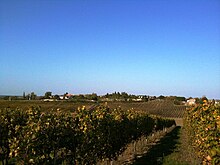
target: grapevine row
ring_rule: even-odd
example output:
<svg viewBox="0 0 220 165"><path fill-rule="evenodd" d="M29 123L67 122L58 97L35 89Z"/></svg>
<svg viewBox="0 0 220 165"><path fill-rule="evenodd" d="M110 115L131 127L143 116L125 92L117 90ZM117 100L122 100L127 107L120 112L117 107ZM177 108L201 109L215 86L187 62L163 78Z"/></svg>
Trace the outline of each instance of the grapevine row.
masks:
<svg viewBox="0 0 220 165"><path fill-rule="evenodd" d="M58 110L56 113L48 112L45 113L41 112L39 108L31 108L27 110L15 109L16 110L8 109L0 110L0 161L4 164L14 163L23 164L96 164L97 161L105 159L111 160L116 158L125 149L128 144L144 135L148 135L153 131L160 130L165 127L169 127L175 124L175 121L152 116L142 113L135 113L131 111L123 111L118 108L112 110L105 106L100 106L90 110L86 110L85 107L80 108L74 113L63 113Z"/></svg>
<svg viewBox="0 0 220 165"><path fill-rule="evenodd" d="M198 154L203 160L203 164L220 164L220 111L220 105L216 105L213 103L209 103L205 100L203 104L202 105L198 105L195 107L189 108L187 111L185 119L185 124L184 124L188 131L188 135L192 143L191 145L194 146Z"/></svg>
<svg viewBox="0 0 220 165"><path fill-rule="evenodd" d="M186 106L184 105L176 105L172 102L174 101L167 100L163 100L157 101L159 100L156 100L152 101L136 103L122 103L124 102L119 103L115 102L109 103L110 107L116 107L120 106L124 109L128 109L130 107L134 108L136 110L147 112L147 113L156 115L164 117L177 118L182 118L186 109Z"/></svg>

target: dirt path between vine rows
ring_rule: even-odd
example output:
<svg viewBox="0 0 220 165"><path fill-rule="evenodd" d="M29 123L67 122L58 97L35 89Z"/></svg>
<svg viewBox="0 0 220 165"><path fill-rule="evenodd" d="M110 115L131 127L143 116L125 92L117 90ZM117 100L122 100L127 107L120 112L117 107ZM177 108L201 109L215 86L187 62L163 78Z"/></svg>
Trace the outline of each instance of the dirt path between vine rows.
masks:
<svg viewBox="0 0 220 165"><path fill-rule="evenodd" d="M176 124L176 126L184 127L183 126L183 118L172 118L175 120Z"/></svg>
<svg viewBox="0 0 220 165"><path fill-rule="evenodd" d="M175 119L177 126L170 132L169 132L150 148L151 149L146 152L148 153L143 154L142 157L136 159L132 164L133 165L169 165L173 164L177 165L189 165L193 164L197 165L202 164L202 160L197 156L195 151L193 147L191 146L189 141L190 141L189 137L187 135L187 131L183 126L183 119L178 118L176 119Z"/></svg>
<svg viewBox="0 0 220 165"><path fill-rule="evenodd" d="M168 133L153 146L152 147L147 153L143 155L143 157L136 159L132 165L162 165L164 156L165 156L169 155L174 152L179 142L180 135L180 131L181 127L180 126L176 126L172 131Z"/></svg>

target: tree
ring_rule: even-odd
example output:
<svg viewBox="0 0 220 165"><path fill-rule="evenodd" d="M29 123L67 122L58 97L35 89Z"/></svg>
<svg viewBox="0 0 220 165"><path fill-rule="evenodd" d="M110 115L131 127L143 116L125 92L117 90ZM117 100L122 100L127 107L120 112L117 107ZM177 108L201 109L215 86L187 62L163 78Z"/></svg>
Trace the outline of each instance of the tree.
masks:
<svg viewBox="0 0 220 165"><path fill-rule="evenodd" d="M78 99L83 100L85 99L84 95L80 94L78 97Z"/></svg>
<svg viewBox="0 0 220 165"><path fill-rule="evenodd" d="M31 100L35 100L37 96L34 92L31 92L30 97Z"/></svg>
<svg viewBox="0 0 220 165"><path fill-rule="evenodd" d="M29 93L26 97L28 101L29 100L31 99L30 94Z"/></svg>
<svg viewBox="0 0 220 165"><path fill-rule="evenodd" d="M5 100L9 100L10 96L4 96L3 100L4 99Z"/></svg>
<svg viewBox="0 0 220 165"><path fill-rule="evenodd" d="M23 99L27 98L26 97L25 92L23 92Z"/></svg>
<svg viewBox="0 0 220 165"><path fill-rule="evenodd" d="M44 98L48 99L49 98L52 96L52 92L48 92L50 91L46 92Z"/></svg>
<svg viewBox="0 0 220 165"><path fill-rule="evenodd" d="M122 98L127 99L128 98L128 94L126 92L122 92L121 94Z"/></svg>
<svg viewBox="0 0 220 165"><path fill-rule="evenodd" d="M157 98L160 99L164 99L165 97L166 96L161 95Z"/></svg>
<svg viewBox="0 0 220 165"><path fill-rule="evenodd" d="M97 101L98 99L98 97L96 93L92 93L91 98L92 100Z"/></svg>
<svg viewBox="0 0 220 165"><path fill-rule="evenodd" d="M178 97L177 95L176 100L179 101L186 101L186 98L184 97Z"/></svg>
<svg viewBox="0 0 220 165"><path fill-rule="evenodd" d="M98 100L98 97L96 93L94 93L86 95L86 99L96 101Z"/></svg>
<svg viewBox="0 0 220 165"><path fill-rule="evenodd" d="M58 100L60 99L59 95L55 95L54 97L57 101Z"/></svg>
<svg viewBox="0 0 220 165"><path fill-rule="evenodd" d="M148 100L148 96L144 95L142 98L143 101L147 102Z"/></svg>

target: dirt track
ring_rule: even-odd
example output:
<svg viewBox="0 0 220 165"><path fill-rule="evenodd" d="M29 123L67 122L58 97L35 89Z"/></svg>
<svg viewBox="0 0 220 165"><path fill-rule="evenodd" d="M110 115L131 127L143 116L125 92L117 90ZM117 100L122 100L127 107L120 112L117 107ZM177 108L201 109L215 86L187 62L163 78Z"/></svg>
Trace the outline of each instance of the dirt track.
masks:
<svg viewBox="0 0 220 165"><path fill-rule="evenodd" d="M181 126L182 128L183 124L183 118L173 118L175 121L177 126Z"/></svg>

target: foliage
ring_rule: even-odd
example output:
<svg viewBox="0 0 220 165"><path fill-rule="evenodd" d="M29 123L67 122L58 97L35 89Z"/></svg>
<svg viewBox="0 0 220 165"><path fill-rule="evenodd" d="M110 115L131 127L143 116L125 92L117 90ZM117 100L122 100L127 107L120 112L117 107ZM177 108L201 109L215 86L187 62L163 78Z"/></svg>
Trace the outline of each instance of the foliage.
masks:
<svg viewBox="0 0 220 165"><path fill-rule="evenodd" d="M37 96L34 92L31 92L30 97L31 100L35 100Z"/></svg>
<svg viewBox="0 0 220 165"><path fill-rule="evenodd" d="M52 95L52 92L49 91L45 93L44 97L45 99L49 99Z"/></svg>
<svg viewBox="0 0 220 165"><path fill-rule="evenodd" d="M126 93L127 92L120 92L122 93L118 92L115 92L110 94L108 93L105 95L101 97L103 98L107 98L108 100L117 101L133 101L131 100L140 98L140 96ZM144 101L148 101L148 97L146 95L142 95L144 96L141 96L143 102Z"/></svg>
<svg viewBox="0 0 220 165"><path fill-rule="evenodd" d="M164 99L165 97L166 96L161 95L157 98L160 99Z"/></svg>
<svg viewBox="0 0 220 165"><path fill-rule="evenodd" d="M177 96L176 95L175 100L180 101L186 101L186 98L184 97Z"/></svg>
<svg viewBox="0 0 220 165"><path fill-rule="evenodd" d="M86 110L85 107L80 108L74 113L64 113L57 110L57 112L43 112L37 107L33 107L27 110L15 109L16 110L8 109L0 110L0 160L4 164L12 160L19 164L96 164L97 160L110 159L108 160L114 159L124 150L129 143L139 138L143 135L148 135L153 131L172 126L175 122L171 120L156 117L152 117L144 113L135 113L130 110L124 111L118 108L112 110L105 106L99 106L94 109Z"/></svg>
<svg viewBox="0 0 220 165"><path fill-rule="evenodd" d="M205 98L202 104L195 107L191 108L187 111L186 118L186 124L185 124L189 132L189 136L191 137L192 144L198 151L199 156L202 157L204 162L212 162L212 164L219 164L220 162L220 138L219 140L220 134L220 105L216 105L213 103L208 103Z"/></svg>

